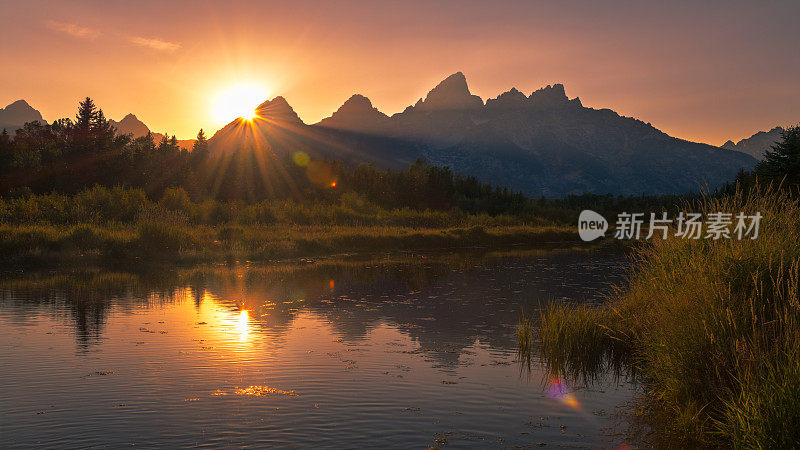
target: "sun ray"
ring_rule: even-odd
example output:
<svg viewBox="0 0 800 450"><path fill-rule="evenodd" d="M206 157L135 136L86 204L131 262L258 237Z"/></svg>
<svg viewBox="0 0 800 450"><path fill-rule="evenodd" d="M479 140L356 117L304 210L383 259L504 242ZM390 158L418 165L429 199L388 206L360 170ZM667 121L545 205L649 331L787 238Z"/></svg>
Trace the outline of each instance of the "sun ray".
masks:
<svg viewBox="0 0 800 450"><path fill-rule="evenodd" d="M212 106L212 112L215 119L220 123L226 123L241 117L246 120L251 120L256 117L256 109L259 105L267 96L267 91L261 86L257 84L240 84L229 88L219 94L216 98Z"/></svg>

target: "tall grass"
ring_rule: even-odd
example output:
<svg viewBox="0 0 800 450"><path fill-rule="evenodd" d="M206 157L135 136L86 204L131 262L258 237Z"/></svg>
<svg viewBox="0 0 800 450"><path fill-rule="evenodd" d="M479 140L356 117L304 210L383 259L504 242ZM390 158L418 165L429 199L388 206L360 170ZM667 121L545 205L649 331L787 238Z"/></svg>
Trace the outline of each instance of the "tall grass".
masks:
<svg viewBox="0 0 800 450"><path fill-rule="evenodd" d="M531 217L478 214L469 214L457 209L445 211L412 209L408 208L384 209L370 202L355 192L345 193L337 202L303 202L284 200L268 200L252 204L206 200L201 202L193 202L182 188L167 189L159 201L150 201L142 190L119 187L107 188L98 186L71 196L56 194L45 194L6 198L0 198L0 223L15 224L73 224L82 223L103 224L111 222L128 223L179 218L186 223L196 225L222 225L227 224L256 225L288 224L299 225L388 226L419 228L440 228L474 226L503 226L523 224L549 226L555 225L552 221Z"/></svg>
<svg viewBox="0 0 800 450"><path fill-rule="evenodd" d="M416 210L407 208L387 210L367 201L356 193L343 194L337 202L329 203L282 201L265 201L254 204L212 201L193 202L182 188L168 189L159 201L149 200L141 190L133 189L96 187L72 196L49 194L0 199L0 248L7 259L48 256L56 259L63 256L93 254L118 258L143 257L178 257L186 259L272 259L285 257L366 251L485 246L506 247L517 245L539 246L564 241L575 243L578 237L572 227L558 227L545 220L505 216L471 215L455 209L448 211Z"/></svg>
<svg viewBox="0 0 800 450"><path fill-rule="evenodd" d="M653 440L666 445L719 445L743 448L790 448L800 446L800 313L798 273L800 253L800 207L797 200L775 191L753 191L745 195L739 192L730 197L704 200L701 205L702 213L725 212L763 215L758 239L685 240L672 236L666 240L656 239L635 250L636 270L629 287L606 307L594 310L554 305L543 314L540 346L548 361L579 372L597 370L598 345L605 352L626 352L645 386L647 413L643 418L653 426Z"/></svg>

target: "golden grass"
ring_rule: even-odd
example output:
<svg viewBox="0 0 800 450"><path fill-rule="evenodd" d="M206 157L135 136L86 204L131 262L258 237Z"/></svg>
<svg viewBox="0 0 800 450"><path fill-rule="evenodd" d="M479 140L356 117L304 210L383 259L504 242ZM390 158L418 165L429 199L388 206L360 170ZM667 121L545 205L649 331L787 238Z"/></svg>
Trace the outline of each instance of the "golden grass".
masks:
<svg viewBox="0 0 800 450"><path fill-rule="evenodd" d="M653 428L655 442L664 445L716 445L746 448L787 448L800 446L800 313L798 273L800 253L800 207L797 200L771 190L703 201L702 212L762 213L763 217L758 239L688 240L676 238L654 240L634 253L638 269L626 291L601 309L555 305L543 314L540 344L545 360L574 375L603 369L597 354L626 353L646 388L646 419Z"/></svg>

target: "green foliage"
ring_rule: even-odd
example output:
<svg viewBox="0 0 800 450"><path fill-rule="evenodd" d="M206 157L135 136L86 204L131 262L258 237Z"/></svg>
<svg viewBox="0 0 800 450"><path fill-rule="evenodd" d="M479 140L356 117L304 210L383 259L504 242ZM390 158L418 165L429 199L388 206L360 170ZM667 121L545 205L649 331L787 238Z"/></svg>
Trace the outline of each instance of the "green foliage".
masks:
<svg viewBox="0 0 800 450"><path fill-rule="evenodd" d="M613 310L584 305L566 305L551 302L540 315L539 341L539 349L545 360L546 366L559 378L579 379L583 383L588 383L595 377L609 370L619 374L623 369L623 364L626 360L626 349L620 336L611 334L604 324L615 321L615 314Z"/></svg>
<svg viewBox="0 0 800 450"><path fill-rule="evenodd" d="M185 213L188 215L192 213L192 205L188 195L184 189L180 188L168 188L164 193L160 201L160 204L169 210L176 211L180 211Z"/></svg>
<svg viewBox="0 0 800 450"><path fill-rule="evenodd" d="M777 142L771 147L771 151L766 151L764 160L759 163L752 172L741 170L732 182L726 183L719 191L720 196L732 196L739 190L746 192L756 191L760 189L770 189L778 187L792 195L798 195L800 191L800 125L788 128L782 132L781 141Z"/></svg>
<svg viewBox="0 0 800 450"><path fill-rule="evenodd" d="M167 189L159 201L151 201L141 189L96 186L73 195L49 194L29 194L0 200L0 247L6 257L68 256L74 252L102 255L119 259L153 256L217 258L226 253L231 257L255 259L370 250L488 246L508 247L565 241L574 242L577 236L574 228L551 227L549 223L510 216L471 215L458 210L438 211L406 208L384 209L351 192L343 195L337 203L324 202L300 203L289 200L266 200L252 204L206 200L194 203L182 188Z"/></svg>
<svg viewBox="0 0 800 450"><path fill-rule="evenodd" d="M209 145L205 134L203 129L201 128L198 133L192 149L192 154L193 158L201 161L205 159L208 155L209 149Z"/></svg>
<svg viewBox="0 0 800 450"><path fill-rule="evenodd" d="M149 195L158 197L166 188L183 185L190 186L206 160L197 158L191 159L187 152L179 151L176 138L166 138L157 148L150 135L135 139L125 135L119 136L89 97L80 103L74 122L69 119L60 119L51 124L35 122L28 123L18 132L13 140L0 139L0 192L9 193L26 187L37 193L51 192L74 193L96 185L110 186L121 185L141 188Z"/></svg>
<svg viewBox="0 0 800 450"><path fill-rule="evenodd" d="M135 189L127 189L119 187L109 188L96 186L72 196L68 196L56 194L28 195L4 199L0 199L0 221L8 223L28 224L35 223L52 223L56 224L79 223L131 222L144 207L150 204L143 191Z"/></svg>
<svg viewBox="0 0 800 450"><path fill-rule="evenodd" d="M186 228L175 224L167 222L146 222L139 225L138 230L138 238L135 243L133 250L147 254L166 254L175 253L192 248L195 244L193 237Z"/></svg>
<svg viewBox="0 0 800 450"><path fill-rule="evenodd" d="M85 224L74 226L67 239L71 243L78 248L84 250L98 249L102 242L101 233L92 226Z"/></svg>
<svg viewBox="0 0 800 450"><path fill-rule="evenodd" d="M110 188L96 186L90 189L83 191L71 198L62 198L67 207L74 207L73 217L68 221L73 222L77 219L85 221L110 222L114 221L123 222L131 222L139 212L148 202L144 192L139 189L126 189L118 186Z"/></svg>

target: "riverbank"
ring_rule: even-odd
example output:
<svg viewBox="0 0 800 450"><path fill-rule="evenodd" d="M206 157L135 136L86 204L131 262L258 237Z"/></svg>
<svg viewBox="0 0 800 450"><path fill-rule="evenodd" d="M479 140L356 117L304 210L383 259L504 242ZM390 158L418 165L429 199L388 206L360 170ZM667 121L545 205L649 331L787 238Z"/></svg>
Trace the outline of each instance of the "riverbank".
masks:
<svg viewBox="0 0 800 450"><path fill-rule="evenodd" d="M401 208L389 209L379 207L355 193L344 194L338 201L309 201L267 200L257 203L225 202L209 200L195 202L181 189L167 190L160 201L153 201L138 189L97 187L72 195L51 194L29 195L0 199L0 251L8 263L23 260L66 261L76 259L161 259L178 261L263 260L360 252L429 249L451 249L471 247L508 248L546 248L578 245L580 241L573 227L534 216L472 214L460 209L438 210Z"/></svg>
<svg viewBox="0 0 800 450"><path fill-rule="evenodd" d="M0 250L7 260L41 260L108 259L121 260L147 258L188 261L239 260L270 260L293 257L381 251L483 247L495 249L514 248L551 248L575 246L581 244L576 232L565 227L524 225L429 228L391 226L295 225L290 224L258 225L187 226L160 222L150 222L136 225L112 224L103 226L89 224L67 225L42 224L32 225L0 225Z"/></svg>
<svg viewBox="0 0 800 450"><path fill-rule="evenodd" d="M637 418L650 427L653 445L682 446L718 446L744 448L791 448L800 445L800 281L800 207L797 200L775 193L744 195L740 193L730 198L704 201L702 212L761 213L763 218L758 239L689 240L670 237L639 248L633 257L637 267L626 290L620 292L605 306L597 308L554 304L541 313L541 331L535 338L521 332L520 346L535 342L551 369L563 376L589 379L597 372L610 370L622 364L642 381L645 394Z"/></svg>

